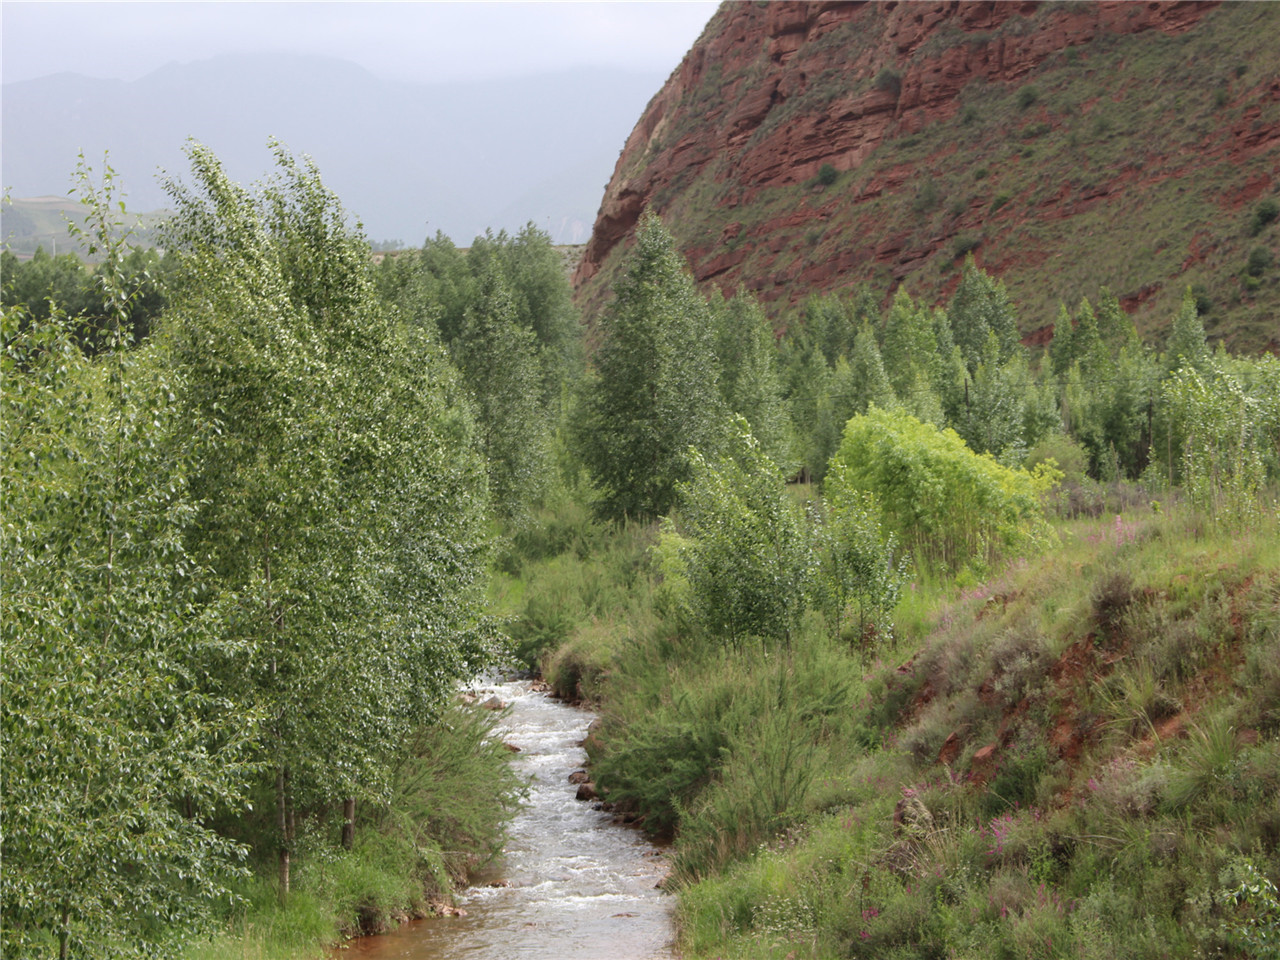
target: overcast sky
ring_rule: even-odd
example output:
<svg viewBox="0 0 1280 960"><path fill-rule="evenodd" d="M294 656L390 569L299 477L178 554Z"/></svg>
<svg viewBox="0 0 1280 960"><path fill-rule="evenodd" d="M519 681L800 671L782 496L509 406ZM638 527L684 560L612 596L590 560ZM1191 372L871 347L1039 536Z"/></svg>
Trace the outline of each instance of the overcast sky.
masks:
<svg viewBox="0 0 1280 960"><path fill-rule="evenodd" d="M291 52L316 54L352 60L381 77L429 82L526 76L585 65L606 65L628 70L669 72L678 64L718 5L712 0L693 2L581 3L263 2L62 3L3 0L3 80L8 83L68 71L104 78L136 79L167 63L193 61L225 53Z"/></svg>

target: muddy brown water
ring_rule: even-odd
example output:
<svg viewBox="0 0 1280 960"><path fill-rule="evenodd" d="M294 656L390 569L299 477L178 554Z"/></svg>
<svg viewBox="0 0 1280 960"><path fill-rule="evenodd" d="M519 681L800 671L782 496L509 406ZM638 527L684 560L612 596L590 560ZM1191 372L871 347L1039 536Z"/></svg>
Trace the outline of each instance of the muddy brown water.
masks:
<svg viewBox="0 0 1280 960"><path fill-rule="evenodd" d="M530 782L528 801L511 823L503 857L458 899L465 916L434 917L407 924L389 934L352 940L333 956L353 960L480 960L601 960L672 960L677 957L671 899L656 888L667 868L665 852L649 842L641 831L614 823L611 815L575 798L577 788L567 778L585 762L585 753L579 745L594 715L564 704L532 689L528 681L486 684L474 690L481 702L495 695L510 706L495 735L521 749L512 762Z"/></svg>

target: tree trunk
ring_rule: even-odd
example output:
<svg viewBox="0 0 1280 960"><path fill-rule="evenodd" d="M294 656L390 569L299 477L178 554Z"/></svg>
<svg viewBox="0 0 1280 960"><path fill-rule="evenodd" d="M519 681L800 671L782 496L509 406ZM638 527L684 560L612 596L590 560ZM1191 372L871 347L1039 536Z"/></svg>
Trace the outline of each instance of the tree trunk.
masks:
<svg viewBox="0 0 1280 960"><path fill-rule="evenodd" d="M277 772L277 825L279 836L278 863L279 894L282 901L288 898L290 890L290 878L291 814L288 809L287 796L288 792L289 774L286 767L280 766Z"/></svg>
<svg viewBox="0 0 1280 960"><path fill-rule="evenodd" d="M353 848L354 833L355 800L352 796L344 799L343 806L343 822L341 843L343 848L349 851Z"/></svg>

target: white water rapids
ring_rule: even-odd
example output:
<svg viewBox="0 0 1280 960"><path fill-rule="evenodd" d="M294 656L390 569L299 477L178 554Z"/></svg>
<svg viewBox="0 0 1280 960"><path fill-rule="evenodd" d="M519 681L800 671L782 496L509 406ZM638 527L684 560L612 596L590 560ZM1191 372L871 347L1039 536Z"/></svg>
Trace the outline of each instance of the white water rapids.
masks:
<svg viewBox="0 0 1280 960"><path fill-rule="evenodd" d="M494 734L521 751L512 757L517 770L531 780L528 801L511 823L504 856L458 901L466 916L431 918L410 923L390 934L351 941L339 956L383 960L518 960L668 960L677 956L670 900L656 888L666 869L664 854L635 829L615 824L611 815L575 798L577 788L567 778L585 762L585 751L578 745L594 716L530 689L529 680L486 684L474 690L481 701L495 695L510 707ZM486 885L505 880L506 886Z"/></svg>

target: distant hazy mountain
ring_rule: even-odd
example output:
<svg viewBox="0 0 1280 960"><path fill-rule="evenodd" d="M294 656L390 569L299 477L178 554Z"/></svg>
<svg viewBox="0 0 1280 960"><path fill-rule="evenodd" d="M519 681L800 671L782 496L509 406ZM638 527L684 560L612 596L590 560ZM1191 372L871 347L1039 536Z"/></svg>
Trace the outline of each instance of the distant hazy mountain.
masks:
<svg viewBox="0 0 1280 960"><path fill-rule="evenodd" d="M167 200L155 177L159 169L184 174L183 144L190 136L213 148L234 178L246 183L261 178L272 165L266 140L276 136L296 154L309 154L349 211L363 222L371 240L398 238L413 246L440 229L462 245L486 228L515 230L531 219L561 243L585 239L626 136L664 76L591 69L506 81L426 85L381 80L355 64L327 58L287 55L242 55L165 67L137 81L101 80L68 73L3 85L0 180L14 198L66 193L80 151L98 167L105 149L126 190L131 210L162 208Z"/></svg>

